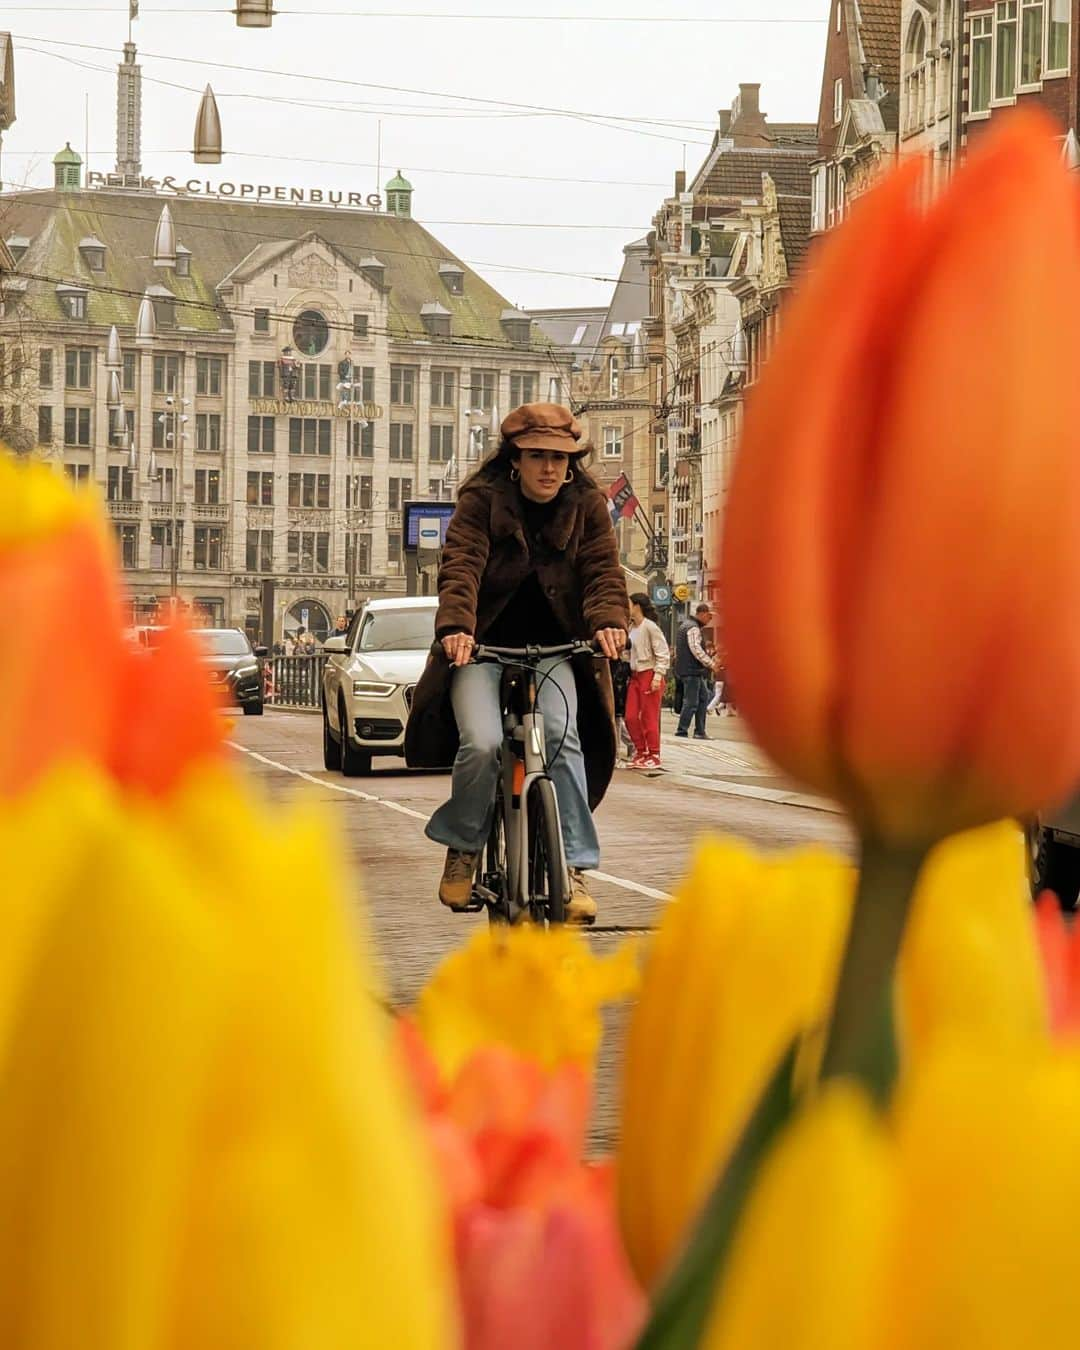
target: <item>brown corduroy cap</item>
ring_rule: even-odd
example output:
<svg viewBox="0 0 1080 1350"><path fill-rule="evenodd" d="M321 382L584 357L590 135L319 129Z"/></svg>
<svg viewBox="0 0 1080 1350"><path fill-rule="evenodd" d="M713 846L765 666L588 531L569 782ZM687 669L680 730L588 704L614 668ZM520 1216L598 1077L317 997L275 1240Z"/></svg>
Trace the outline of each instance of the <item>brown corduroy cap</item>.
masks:
<svg viewBox="0 0 1080 1350"><path fill-rule="evenodd" d="M550 403L529 403L521 406L509 414L501 424L502 436L519 449L550 449L572 454L581 453L578 443L582 436L582 427L567 407Z"/></svg>

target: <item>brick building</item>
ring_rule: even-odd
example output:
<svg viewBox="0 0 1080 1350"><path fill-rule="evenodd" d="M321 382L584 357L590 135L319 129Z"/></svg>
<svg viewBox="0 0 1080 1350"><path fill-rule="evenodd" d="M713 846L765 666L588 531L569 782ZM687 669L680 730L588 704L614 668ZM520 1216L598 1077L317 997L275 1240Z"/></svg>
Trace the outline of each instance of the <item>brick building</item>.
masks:
<svg viewBox="0 0 1080 1350"><path fill-rule="evenodd" d="M1064 133L1076 134L1080 84L1078 85L1080 5L1077 0L968 0L963 11L963 57L959 98L962 144L972 143L998 111L1031 102L1045 108L1056 120Z"/></svg>

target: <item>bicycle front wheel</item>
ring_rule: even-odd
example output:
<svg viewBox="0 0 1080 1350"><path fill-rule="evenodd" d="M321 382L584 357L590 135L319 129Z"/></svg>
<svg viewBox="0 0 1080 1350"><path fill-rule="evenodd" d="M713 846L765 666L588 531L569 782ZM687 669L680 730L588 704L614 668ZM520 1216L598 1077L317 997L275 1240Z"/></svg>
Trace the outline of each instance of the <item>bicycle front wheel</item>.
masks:
<svg viewBox="0 0 1080 1350"><path fill-rule="evenodd" d="M558 817L554 785L549 779L540 778L530 787L528 803L529 835L529 907L534 919L539 922L546 920L552 924L564 924L567 900L567 876L564 851Z"/></svg>

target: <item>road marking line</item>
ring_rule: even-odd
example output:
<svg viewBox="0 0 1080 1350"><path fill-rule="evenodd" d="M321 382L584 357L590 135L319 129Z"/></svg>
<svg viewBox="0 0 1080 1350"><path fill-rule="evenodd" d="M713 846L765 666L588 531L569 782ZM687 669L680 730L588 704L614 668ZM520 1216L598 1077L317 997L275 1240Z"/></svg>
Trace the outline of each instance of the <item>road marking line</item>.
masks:
<svg viewBox="0 0 1080 1350"><path fill-rule="evenodd" d="M226 744L261 763L297 777L321 788L327 788L365 802L378 805L414 819L427 822L428 814L415 811L397 802L308 773L269 758L232 740L227 740ZM597 870L591 873L596 879L655 900L669 901L673 898L669 893Z"/></svg>

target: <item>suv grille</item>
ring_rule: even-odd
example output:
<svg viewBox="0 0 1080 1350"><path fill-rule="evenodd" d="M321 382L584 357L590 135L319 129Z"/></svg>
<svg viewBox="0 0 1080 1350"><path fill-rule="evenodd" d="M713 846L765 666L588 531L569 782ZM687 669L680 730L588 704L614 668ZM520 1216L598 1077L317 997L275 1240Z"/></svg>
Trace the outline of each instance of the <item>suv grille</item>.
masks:
<svg viewBox="0 0 1080 1350"><path fill-rule="evenodd" d="M415 685L409 685L404 688L403 694L407 709L411 710L415 689Z"/></svg>

